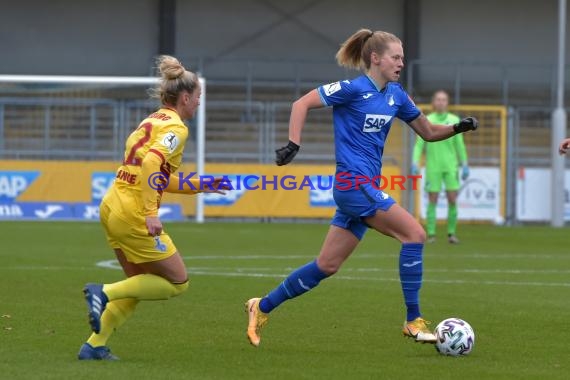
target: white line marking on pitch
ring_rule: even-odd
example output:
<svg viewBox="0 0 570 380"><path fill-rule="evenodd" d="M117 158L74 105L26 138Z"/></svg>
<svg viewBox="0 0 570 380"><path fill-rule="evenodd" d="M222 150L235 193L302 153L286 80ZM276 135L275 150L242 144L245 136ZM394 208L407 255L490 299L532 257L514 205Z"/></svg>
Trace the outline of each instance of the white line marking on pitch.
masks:
<svg viewBox="0 0 570 380"><path fill-rule="evenodd" d="M468 254L446 255L431 253L424 253L426 259L434 258L457 259L461 260L466 259L490 259L494 260L501 259L518 259L541 260L547 259L570 260L570 254L501 254L499 253L495 254L491 253L487 254L479 253ZM269 255L258 254L254 255L232 255L228 256L220 255L183 256L184 260L252 260L256 259L271 260L306 259L314 259L317 255ZM386 253L357 253L350 256L351 260L359 259L390 258L398 258L399 253L395 252L390 254Z"/></svg>
<svg viewBox="0 0 570 380"><path fill-rule="evenodd" d="M565 283L555 282L551 283L543 282L493 281L479 280L440 280L424 279L425 283L448 284L473 284L496 285L530 286L541 287L570 287L570 283ZM271 278L280 279L286 277L287 273L282 274L276 273L262 273L239 271L237 269L243 270L247 268L235 268L227 272L219 270L222 268L210 268L216 271L205 270L198 267L194 269L188 268L188 274L196 275L230 277L243 277L266 278ZM346 276L341 274L332 277L339 280L360 281L400 282L398 278L379 278ZM122 269L116 260L106 260L96 264L98 267L112 269Z"/></svg>
<svg viewBox="0 0 570 380"><path fill-rule="evenodd" d="M204 256L184 256L183 258L186 260L252 260L258 259L271 260L277 260L300 259L314 259L316 256L302 255L236 255L232 256L214 255L206 255ZM363 254L365 255L355 255L354 258L361 258L366 259L380 257L377 255ZM389 257L398 257L396 256L391 256Z"/></svg>
<svg viewBox="0 0 570 380"><path fill-rule="evenodd" d="M424 279L423 282L441 284L473 284L496 285L532 286L539 287L570 287L570 283L556 283L534 282L499 281L478 281L456 280L438 280ZM196 271L189 269L187 273L197 275L229 277L259 277L280 279L286 277L287 275L274 274L256 273L221 272ZM333 279L341 280L360 281L389 282L399 282L400 280L396 278L381 278L357 277L338 275L334 275Z"/></svg>

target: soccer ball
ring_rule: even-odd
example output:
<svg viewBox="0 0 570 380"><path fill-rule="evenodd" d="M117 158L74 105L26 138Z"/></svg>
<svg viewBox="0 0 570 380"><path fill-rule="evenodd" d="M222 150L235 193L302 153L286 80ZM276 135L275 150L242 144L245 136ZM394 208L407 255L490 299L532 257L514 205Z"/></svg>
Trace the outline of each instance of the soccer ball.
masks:
<svg viewBox="0 0 570 380"><path fill-rule="evenodd" d="M473 349L475 341L475 336L474 331L470 325L464 320L457 318L448 318L439 323L435 329L434 333L437 339L435 346L436 350L442 355L457 356L461 356L468 355Z"/></svg>

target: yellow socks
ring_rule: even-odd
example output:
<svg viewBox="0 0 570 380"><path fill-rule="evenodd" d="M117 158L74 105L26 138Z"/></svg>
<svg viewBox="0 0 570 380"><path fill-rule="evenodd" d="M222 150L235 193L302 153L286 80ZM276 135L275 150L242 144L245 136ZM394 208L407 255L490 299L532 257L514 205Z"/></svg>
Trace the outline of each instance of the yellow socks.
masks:
<svg viewBox="0 0 570 380"><path fill-rule="evenodd" d="M178 295L185 291L188 287L188 281L182 284L174 284L160 276L149 274L140 274L112 284L104 284L103 291L107 296L110 301L128 298L133 298L139 300L164 300Z"/></svg>
<svg viewBox="0 0 570 380"><path fill-rule="evenodd" d="M123 324L133 313L139 301L133 298L126 298L124 299L120 299L107 303L106 308L101 319L101 329L99 334L93 333L87 341L93 347L105 346L107 341L113 332Z"/></svg>
<svg viewBox="0 0 570 380"><path fill-rule="evenodd" d="M173 284L162 277L150 274L140 274L115 283L104 285L103 290L109 299L104 312L101 318L101 329L99 334L93 333L87 341L93 347L105 346L107 341L113 332L123 324L133 313L137 305L140 300L164 300L178 295L185 291L189 286L188 281L182 284Z"/></svg>

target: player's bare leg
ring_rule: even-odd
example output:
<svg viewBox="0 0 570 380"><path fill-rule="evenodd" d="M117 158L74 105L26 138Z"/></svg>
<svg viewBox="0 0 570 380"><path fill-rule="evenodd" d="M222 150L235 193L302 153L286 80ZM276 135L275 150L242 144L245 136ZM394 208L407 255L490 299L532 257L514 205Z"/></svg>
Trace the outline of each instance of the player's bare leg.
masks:
<svg viewBox="0 0 570 380"><path fill-rule="evenodd" d="M286 288L292 290L296 293L291 296L296 296L300 295L316 286L320 280L318 278L325 278L332 275L337 272L343 263L355 249L359 242L358 238L351 232L343 228L331 225L326 236L319 255L316 261L307 265L292 273L277 289L272 292L280 293L287 292ZM268 319L268 314L272 309L279 305L269 305L273 308L266 313L260 309L260 303L263 298L252 298L245 303L246 311L248 314L248 320L247 335L248 339L253 346L259 346L261 339L261 331ZM322 272L316 274L317 282L314 277L306 277L304 282L303 278L306 273L295 276L298 271L303 270ZM292 277L296 277L297 283L294 281L289 285L284 284ZM288 297L282 297L280 302L292 298L288 293ZM271 303L266 298L266 302ZM268 298L275 298L270 296Z"/></svg>
<svg viewBox="0 0 570 380"><path fill-rule="evenodd" d="M329 276L335 274L346 260L353 252L359 242L358 238L353 233L346 229L333 225L331 225L323 243L321 250L317 259L317 264L321 270Z"/></svg>
<svg viewBox="0 0 570 380"><path fill-rule="evenodd" d="M162 277L170 282L174 284L181 284L188 281L188 273L181 255L178 252L166 259L157 261L138 264L141 267L147 272L145 273L153 274Z"/></svg>
<svg viewBox="0 0 570 380"><path fill-rule="evenodd" d="M387 211L378 210L374 216L364 219L368 224L378 231L388 236L394 237L402 243L402 250L400 254L400 275L407 311L407 317L403 329L403 335L414 338L417 342L430 343L435 343L436 337L427 326L428 322L423 319L419 311L419 291L421 286L423 262L422 251L426 236L425 231L415 218L399 205L394 203Z"/></svg>
<svg viewBox="0 0 570 380"><path fill-rule="evenodd" d="M115 249L114 251L118 261L122 268L124 273L125 273L126 277L131 277L137 275L147 273L139 264L132 263L127 260L125 255L121 249Z"/></svg>

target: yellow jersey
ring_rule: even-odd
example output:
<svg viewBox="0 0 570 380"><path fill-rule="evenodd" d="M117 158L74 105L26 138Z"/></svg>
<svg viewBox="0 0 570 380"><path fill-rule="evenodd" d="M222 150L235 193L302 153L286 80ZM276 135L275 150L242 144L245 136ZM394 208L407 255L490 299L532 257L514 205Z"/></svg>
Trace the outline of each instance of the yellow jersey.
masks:
<svg viewBox="0 0 570 380"><path fill-rule="evenodd" d="M161 108L144 119L126 140L123 164L118 168L114 183L104 197L103 200L115 214L125 221L140 222L149 214L142 197L143 187L148 191L149 183L153 178L142 178L142 166L144 158L149 154L154 154L161 159L160 172L167 178L178 169L181 163L185 144L188 136L188 130L179 116L175 111L169 108ZM163 191L155 188L151 190L156 193L156 212L160 206Z"/></svg>

